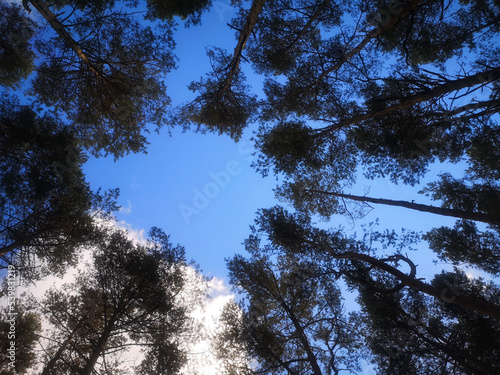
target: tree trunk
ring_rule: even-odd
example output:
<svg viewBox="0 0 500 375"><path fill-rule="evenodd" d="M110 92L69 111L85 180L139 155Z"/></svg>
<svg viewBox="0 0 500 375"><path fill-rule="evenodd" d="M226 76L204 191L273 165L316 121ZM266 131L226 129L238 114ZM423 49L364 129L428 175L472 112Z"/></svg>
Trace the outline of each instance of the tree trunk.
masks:
<svg viewBox="0 0 500 375"><path fill-rule="evenodd" d="M339 254L323 244L316 244L316 245L336 259L350 259L362 261L380 269L396 277L402 283L410 288L434 297L444 302L454 304L463 307L467 309L495 319L500 321L500 306L482 299L472 298L462 294L456 293L448 288L440 289L415 278L416 267L408 258L398 255L399 258L404 260L410 265L412 270L409 276L395 267L388 264L383 260L378 259L365 254L353 252L347 252Z"/></svg>
<svg viewBox="0 0 500 375"><path fill-rule="evenodd" d="M494 215L477 212L464 211L464 210L439 207L405 201L379 198L375 198L364 196L359 196L334 192L330 192L306 189L306 191L313 193L328 195L344 198L356 201L393 206L403 207L424 212L427 212L439 215L454 217L467 220L479 221L495 225L500 225L500 218Z"/></svg>
<svg viewBox="0 0 500 375"><path fill-rule="evenodd" d="M118 316L117 312L115 312L109 321L99 339L96 345L93 349L89 359L80 373L80 375L91 375L97 361L101 355L108 340L114 328L114 326L117 320Z"/></svg>
<svg viewBox="0 0 500 375"><path fill-rule="evenodd" d="M279 302L286 312L295 328L298 337L307 355L308 360L311 365L314 375L322 375L322 371L318 364L317 359L311 348L308 340L299 321L293 312L284 301L279 298Z"/></svg>
<svg viewBox="0 0 500 375"><path fill-rule="evenodd" d="M96 76L100 77L101 75L99 71L94 67L82 50L80 46L72 37L56 16L45 3L44 1L38 0L30 0L28 1L24 0L23 3L26 9L30 11L27 2L34 6L41 15L61 38L77 55L80 59Z"/></svg>
<svg viewBox="0 0 500 375"><path fill-rule="evenodd" d="M56 353L49 361L43 370L41 374L42 375L50 375L51 373L52 368L55 364L57 360L61 357L66 348L72 340L75 335L77 331L81 326L83 322L86 318L88 316L88 312L84 317L81 318L76 326L70 334L66 339L61 345Z"/></svg>
<svg viewBox="0 0 500 375"><path fill-rule="evenodd" d="M115 327L115 325L119 318L124 314L129 296L130 291L126 290L120 300L118 304L111 317L105 326L104 330L98 339L97 343L93 349L89 359L82 370L81 369L80 375L91 375L97 361L101 355L108 340Z"/></svg>
<svg viewBox="0 0 500 375"><path fill-rule="evenodd" d="M307 86L304 90L304 92L316 86L329 74L338 70L350 59L357 54L371 41L376 38L385 31L390 29L398 23L402 19L408 15L422 0L413 0L404 7L400 12L396 14L390 19L369 32L361 42L354 48L342 56L338 62L328 69L323 72L315 81L315 82Z"/></svg>
<svg viewBox="0 0 500 375"><path fill-rule="evenodd" d="M378 111L368 113L319 129L316 130L316 137L324 135L361 122L373 118L389 114L398 110L405 109L419 103L432 99L438 98L449 93L495 81L500 78L500 66L487 71L477 73L467 77L455 80L450 80L443 84L437 86L431 89L425 90L411 96L403 98L398 103Z"/></svg>
<svg viewBox="0 0 500 375"><path fill-rule="evenodd" d="M242 53L245 47L246 43L254 28L263 9L266 0L254 0L250 9L244 26L240 33L238 41L233 53L233 57L231 62L229 71L218 93L216 100L223 95L226 90L231 86L233 79L239 67L240 62L242 57Z"/></svg>

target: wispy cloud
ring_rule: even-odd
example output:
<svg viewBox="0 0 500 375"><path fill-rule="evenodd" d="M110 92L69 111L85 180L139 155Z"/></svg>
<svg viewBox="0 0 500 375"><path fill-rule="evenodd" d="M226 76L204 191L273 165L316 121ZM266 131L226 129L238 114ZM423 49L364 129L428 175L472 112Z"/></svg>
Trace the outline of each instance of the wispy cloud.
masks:
<svg viewBox="0 0 500 375"><path fill-rule="evenodd" d="M125 207L120 207L119 212L126 215L131 213L132 211L132 204L130 200L127 200L127 206Z"/></svg>

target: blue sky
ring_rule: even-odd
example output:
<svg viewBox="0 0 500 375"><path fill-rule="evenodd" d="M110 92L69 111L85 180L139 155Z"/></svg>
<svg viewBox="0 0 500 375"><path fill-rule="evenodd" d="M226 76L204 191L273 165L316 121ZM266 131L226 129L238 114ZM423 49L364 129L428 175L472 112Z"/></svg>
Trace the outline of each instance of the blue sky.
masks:
<svg viewBox="0 0 500 375"><path fill-rule="evenodd" d="M93 188L121 188L119 203L122 207L122 212L117 214L117 218L126 222L135 230L147 230L152 226L162 227L171 236L171 240L186 247L188 258L195 260L207 275L222 277L226 275L224 259L238 252L243 252L242 242L249 232L249 226L253 221L257 209L272 206L275 181L272 177L265 180L250 167L253 149L250 140L253 129L247 129L238 145L228 137L211 134L203 134L192 131L182 132L181 128L174 128L169 136L166 126L157 134L153 131L148 138L150 143L147 154L129 155L115 162L112 157L89 160L84 167L87 178ZM180 24L174 38L177 44L175 53L178 57L178 68L168 75L166 81L173 106L193 99L195 95L186 88L189 83L198 79L211 69L205 47L212 45L223 46L231 52L235 45L234 31L227 26L233 15L228 2L216 1L213 10L203 17L201 26L186 29Z"/></svg>
<svg viewBox="0 0 500 375"><path fill-rule="evenodd" d="M251 150L249 141L236 144L226 137L188 132L175 131L171 138L168 134L152 135L147 155L130 155L115 162L111 158L91 160L84 166L87 177L93 187L120 188L119 204L123 207L117 218L127 222L135 230L147 230L152 226L162 227L171 236L171 240L186 247L188 257L198 262L206 273L221 277L225 275L224 258L242 250L241 243L248 233L248 226L253 222L257 208L272 206L274 179L263 180L250 166Z"/></svg>
<svg viewBox="0 0 500 375"><path fill-rule="evenodd" d="M108 158L90 159L85 166L86 177L94 189L100 187L105 189L119 187L121 192L119 200L122 210L117 215L118 220L124 221L134 230L146 232L152 226L160 227L170 234L172 242L185 246L188 258L196 261L206 275L225 278L227 274L224 259L244 251L242 243L249 233L249 227L253 222L257 210L275 205L273 190L277 182L274 177L263 178L250 167L253 149L250 139L257 125L255 124L246 130L240 142L236 144L228 137L182 130L174 127L170 136L166 126L157 134L153 131L148 138L150 143L147 154L128 155L115 162L112 157ZM177 46L175 52L178 58L178 68L168 75L166 81L173 106L193 100L195 95L186 88L190 82L198 79L211 70L205 50L207 46L217 46L232 51L236 43L235 32L227 26L234 14L227 1L215 1L212 11L203 16L201 26L186 28L181 24L174 36ZM380 218L381 228L427 230L433 227L453 223L453 219L403 209L375 205L373 210L365 220L358 221L354 227L343 217L333 218L332 226L345 225L349 232L361 232L361 224ZM423 196L417 196L418 188L396 185L384 180L370 181L360 179L353 192L362 195L369 186L371 196L392 199L415 200L420 203L432 203ZM433 255L423 248L410 257L416 260L423 277L430 277L434 274ZM437 165L426 180L433 181L438 173L450 171L450 165ZM250 78L249 82L257 91L261 83L258 78ZM463 166L453 168L461 174Z"/></svg>
<svg viewBox="0 0 500 375"><path fill-rule="evenodd" d="M182 244L186 249L187 257L199 264L204 274L227 280L225 260L237 253L244 253L242 242L248 235L258 209L270 207L275 204L273 189L277 183L274 177L263 178L250 167L253 149L250 139L257 123L246 130L240 142L235 144L229 137L183 130L174 127L169 135L168 127L150 134L147 154L132 154L115 161L111 158L91 158L83 168L93 189L101 188L106 189L120 187L119 203L123 208L116 215L118 220L126 223L131 230L147 233L152 226L160 227L170 234L172 242ZM179 59L177 63L178 67L167 76L166 81L173 106L194 99L194 94L187 89L190 82L198 79L211 69L205 48L212 45L225 48L231 52L236 44L235 31L227 26L234 14L228 0L216 0L211 12L203 16L201 26L185 29L181 23L174 37L177 44L175 53ZM362 233L361 224L380 219L380 228L400 229L405 228L423 231L442 225L453 225L454 219L404 209L374 205L374 210L363 220L356 222L354 226L344 217L337 217L327 224L333 226L344 225L349 233ZM360 178L352 193L362 195L370 188L369 196L414 201L420 203L439 204L415 193L422 187L411 188L407 186L390 184L387 180L367 181ZM428 281L445 266L441 261L434 265L435 256L422 243L417 252L407 254L418 265L417 276ZM463 165L435 165L425 182L434 181L439 173L448 172L458 175L463 174ZM257 91L262 82L257 78L250 78L249 82ZM351 298L347 297L348 309L353 307ZM364 373L370 373L367 366Z"/></svg>

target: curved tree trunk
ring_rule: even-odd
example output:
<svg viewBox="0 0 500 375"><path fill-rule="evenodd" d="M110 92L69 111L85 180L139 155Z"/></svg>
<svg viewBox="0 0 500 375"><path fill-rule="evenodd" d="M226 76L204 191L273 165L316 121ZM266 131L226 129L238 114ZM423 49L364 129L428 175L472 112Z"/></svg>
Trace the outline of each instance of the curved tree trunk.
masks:
<svg viewBox="0 0 500 375"><path fill-rule="evenodd" d="M411 271L409 275L390 265L383 260L375 258L366 254L353 252L337 253L326 245L314 243L322 249L336 259L349 259L361 261L384 271L395 277L403 284L411 289L425 293L447 303L451 303L493 318L500 321L500 306L482 299L476 298L472 298L466 295L461 294L447 288L441 289L426 283L415 277L416 271L416 266L407 258L400 255L394 257L403 260L410 265Z"/></svg>

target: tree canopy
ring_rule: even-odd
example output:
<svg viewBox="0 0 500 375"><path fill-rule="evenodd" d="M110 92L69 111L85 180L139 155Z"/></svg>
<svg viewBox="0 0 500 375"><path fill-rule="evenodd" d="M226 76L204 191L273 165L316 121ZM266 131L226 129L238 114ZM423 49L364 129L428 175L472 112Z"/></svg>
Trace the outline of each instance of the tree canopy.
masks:
<svg viewBox="0 0 500 375"><path fill-rule="evenodd" d="M496 358L499 348L500 293L497 284L479 279L470 279L460 270L438 274L428 283L418 276L417 267L403 252L419 241L414 235L399 235L389 232L367 232L363 239L350 238L340 229L327 231L313 227L310 220L302 214L291 214L279 206L260 212L252 234L245 242L251 258L247 260L238 255L229 261L232 283L246 292L249 300L241 305L244 312L240 337L246 344L263 373L304 373L325 374L356 370L355 364L357 357L372 360L381 374L434 374L443 373L466 374L490 374L498 371ZM342 279L350 290L357 292L361 310L347 317L343 316L339 299L339 286ZM291 354L285 345L297 340L291 347L302 352ZM372 255L390 252L383 258ZM403 265L409 266L409 272L402 271ZM277 259L277 266L272 265L272 258ZM289 329L296 333L287 335Z"/></svg>
<svg viewBox="0 0 500 375"><path fill-rule="evenodd" d="M256 172L277 177L276 199L287 205L261 209L244 245L247 255L237 254L227 260L230 281L243 299L226 305L213 336L213 347L222 374L328 374L359 373L365 361L374 365L378 374L495 374L500 372L500 290L497 279L500 274L500 133L498 124L500 104L500 4L498 0L349 0L274 0L230 1L237 11L227 28L236 35L231 52L214 45L207 50L212 70L188 86L195 99L176 108L169 108L165 76L176 67L174 31L178 18L188 25L200 25L202 13L216 3L210 0L124 1L28 0L20 4L0 3L0 84L7 90L26 88L23 104L2 92L0 108L0 268L13 267L34 282L45 268L58 275L77 262L80 248L92 249L92 263L62 288L50 289L37 307L19 306L19 357L16 370L32 369L47 374L180 374L188 356L181 338L190 328L189 308L180 296L187 281L184 248L172 245L164 231L154 227L146 244L137 244L120 231L103 226L116 207L117 190L102 193L91 189L82 168L89 155L121 157L146 150L148 132L168 125L216 133L238 141L249 127L255 129ZM352 226L384 205L409 213L415 211L444 221L420 233L411 227L401 231L371 225L358 235L332 223L342 214ZM360 179L404 185L411 193L404 200L358 192ZM443 266L439 272L422 272L413 250L433 252ZM129 366L120 361L133 348L141 351L140 361ZM40 333L40 315L50 326L50 334ZM40 358L34 354L34 339L44 353ZM8 335L9 325L2 322L0 332ZM445 226L444 217L456 220Z"/></svg>
<svg viewBox="0 0 500 375"><path fill-rule="evenodd" d="M48 291L43 301L44 311L52 326L52 339L44 345L45 357L42 374L87 374L117 371L121 365L116 354L136 346L143 349L144 358L134 371L139 374L178 373L185 361L185 355L179 345L179 339L189 326L187 311L178 298L185 282L185 268L184 249L169 242L169 237L161 229L153 228L150 232L149 242L144 246L136 245L122 232L117 230L105 231L96 246L91 267L77 276L75 281L61 290L54 289Z"/></svg>
<svg viewBox="0 0 500 375"><path fill-rule="evenodd" d="M181 16L189 24L199 24L201 14L210 7L212 1L145 1L127 0L122 2L114 1L57 1L49 3L41 0L23 1L24 8L14 3L2 4L0 66L1 85L14 87L27 81L28 95L38 103L55 109L59 117L65 119L68 127L72 128L85 149L96 155L112 155L117 158L131 152L144 152L147 143L146 134L152 129L157 130L167 123L165 113L170 101L166 92L165 77L175 67L174 42L171 35L175 26L174 17ZM36 12L38 24L29 17L27 13ZM44 27L47 31L35 36L35 29Z"/></svg>
<svg viewBox="0 0 500 375"><path fill-rule="evenodd" d="M444 272L428 283L417 277L417 266L405 252L414 240L419 246L424 239L442 261L458 266L475 267L494 276L498 275L499 194L498 179L498 82L500 74L497 57L500 9L497 2L451 2L426 1L337 3L332 1L267 1L259 8L259 17L245 46L247 67L264 78L264 97L253 110L244 126L255 118L260 125L255 138L259 157L253 166L263 175L274 174L284 182L276 188L277 197L295 208L298 214L291 214L278 207L263 211L256 222L271 243L250 251L252 261L234 258L229 264L235 286L245 285L248 276L235 272L237 265L254 264L261 273L275 257L281 265L276 280L308 261L324 272L327 263L332 277L342 277L359 295L358 326L365 330L360 334L369 337L367 348L380 373L495 373L494 360L499 345L493 337L486 345L472 333L456 336L456 330L482 330L498 333L498 286L481 279L470 279L459 269ZM381 204L457 218L455 226L433 228L422 236L413 232L391 253L387 254L390 245L395 246L395 232L372 233L368 240L348 238L341 229L328 231L312 224L310 216L317 215L328 221L340 213L356 221ZM350 192L360 174L371 180L386 178L393 183L418 187L436 162L463 165L463 174L442 173L436 181L427 183L419 192L439 204L420 203L418 199L399 200ZM241 25L253 18L252 8L240 12L232 25ZM249 302L242 305L244 313L252 312L253 289L245 287ZM272 339L279 337L281 321L274 321ZM374 238L385 241L379 248L373 246ZM260 322L247 323L254 329L264 325ZM282 364L281 372L295 373ZM200 101L206 87L199 85ZM471 353L461 353L461 347L471 348ZM476 361L484 353L489 359ZM252 338L245 337L250 349ZM404 264L410 273L400 271ZM253 258L267 259L263 264ZM253 234L248 241L258 241Z"/></svg>
<svg viewBox="0 0 500 375"><path fill-rule="evenodd" d="M41 269L36 265L41 262L55 273L62 272L67 265L74 264L77 258L77 247L93 237L95 218L107 216L117 209L116 200L118 190L106 192L92 191L83 174L82 167L85 160L77 137L56 118L49 115L39 115L28 106L21 105L11 98L5 97L0 104L0 210L1 214L0 243L0 267L5 268L10 264L15 264L19 271L27 278L36 278Z"/></svg>
<svg viewBox="0 0 500 375"><path fill-rule="evenodd" d="M23 79L27 78L33 69L35 55L31 47L30 42L34 36L37 25L30 19L24 15L20 7L4 2L0 6L0 82L1 86L14 87Z"/></svg>

